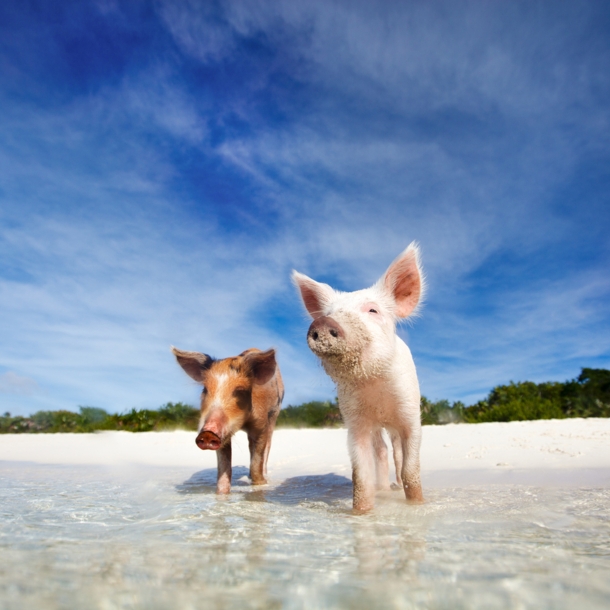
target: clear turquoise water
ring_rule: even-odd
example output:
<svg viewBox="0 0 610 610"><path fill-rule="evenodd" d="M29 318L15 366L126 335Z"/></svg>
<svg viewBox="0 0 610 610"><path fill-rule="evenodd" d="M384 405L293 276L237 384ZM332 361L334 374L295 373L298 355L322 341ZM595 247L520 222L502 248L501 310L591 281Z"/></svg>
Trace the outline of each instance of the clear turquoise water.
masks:
<svg viewBox="0 0 610 610"><path fill-rule="evenodd" d="M430 489L423 506L406 506L399 492L381 495L375 513L359 517L350 513L351 481L335 475L299 477L258 492L246 485L244 467L235 469L233 493L227 499L214 496L214 471L194 473L180 469L105 470L92 467L64 467L0 464L0 608L148 608L488 608L610 608L610 490L595 488L542 488L512 485Z"/></svg>

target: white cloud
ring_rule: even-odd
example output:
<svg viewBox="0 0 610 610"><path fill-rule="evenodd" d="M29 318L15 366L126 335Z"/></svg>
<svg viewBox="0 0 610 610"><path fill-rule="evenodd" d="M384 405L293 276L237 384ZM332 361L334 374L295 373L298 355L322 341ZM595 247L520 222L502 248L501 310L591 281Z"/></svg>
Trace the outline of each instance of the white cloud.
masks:
<svg viewBox="0 0 610 610"><path fill-rule="evenodd" d="M227 56L232 50L234 46L233 32L217 17L214 3L186 1L180 3L172 2L165 2L160 4L160 14L175 39L185 52L203 62L217 61Z"/></svg>
<svg viewBox="0 0 610 610"><path fill-rule="evenodd" d="M13 394L29 396L40 393L40 389L36 381L29 377L19 375L12 371L8 371L0 375L0 394Z"/></svg>
<svg viewBox="0 0 610 610"><path fill-rule="evenodd" d="M498 292L491 296L491 304L487 311L472 313L467 310L478 307L474 294L449 308L442 308L437 300L425 314L421 324L427 328L423 337L418 323L410 333L412 346L418 363L424 393L432 398L457 397L469 403L482 397L491 387L510 381L561 381L576 377L581 367L610 367L610 341L609 324L605 304L610 296L610 286L604 269L591 269L586 272L566 276L559 280L520 285L511 292Z"/></svg>

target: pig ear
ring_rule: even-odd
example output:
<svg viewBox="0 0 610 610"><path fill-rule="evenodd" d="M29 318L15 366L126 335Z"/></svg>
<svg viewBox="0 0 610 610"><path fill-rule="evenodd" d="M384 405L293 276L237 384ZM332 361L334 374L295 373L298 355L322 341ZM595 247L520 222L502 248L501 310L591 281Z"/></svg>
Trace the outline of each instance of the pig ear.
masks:
<svg viewBox="0 0 610 610"><path fill-rule="evenodd" d="M393 297L395 304L395 314L400 318L405 318L412 314L422 299L424 290L424 282L420 264L419 248L416 243L412 242L405 251L398 256L390 266L380 281L383 289Z"/></svg>
<svg viewBox="0 0 610 610"><path fill-rule="evenodd" d="M262 385L266 383L272 378L275 373L277 365L275 357L275 350L271 349L265 352L252 352L245 355L244 358L245 362L250 369L255 383Z"/></svg>
<svg viewBox="0 0 610 610"><path fill-rule="evenodd" d="M293 270L292 275L292 281L299 290L305 307L312 318L316 319L324 315L324 312L327 306L333 299L335 292L329 285L317 282L305 275Z"/></svg>
<svg viewBox="0 0 610 610"><path fill-rule="evenodd" d="M203 373L208 369L209 369L214 360L208 355L201 353L180 350L172 346L171 350L175 356L179 364L189 376L198 382L203 382Z"/></svg>

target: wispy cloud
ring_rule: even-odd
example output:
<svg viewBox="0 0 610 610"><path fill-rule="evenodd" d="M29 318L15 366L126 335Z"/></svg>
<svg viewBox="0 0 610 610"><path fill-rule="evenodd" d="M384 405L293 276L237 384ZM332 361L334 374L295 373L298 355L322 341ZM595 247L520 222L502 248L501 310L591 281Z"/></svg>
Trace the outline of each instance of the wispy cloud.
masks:
<svg viewBox="0 0 610 610"><path fill-rule="evenodd" d="M12 371L9 371L0 375L0 393L5 394L32 395L40 392L40 388L34 379L27 377L18 375Z"/></svg>

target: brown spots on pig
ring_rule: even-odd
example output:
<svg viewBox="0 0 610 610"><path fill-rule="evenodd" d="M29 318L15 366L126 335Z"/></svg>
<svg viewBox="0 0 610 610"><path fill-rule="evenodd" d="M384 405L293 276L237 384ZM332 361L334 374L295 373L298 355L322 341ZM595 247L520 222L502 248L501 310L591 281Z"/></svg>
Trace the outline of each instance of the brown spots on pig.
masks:
<svg viewBox="0 0 610 610"><path fill-rule="evenodd" d="M241 372L240 362L238 358L231 358L229 364L229 368L233 371L237 373Z"/></svg>
<svg viewBox="0 0 610 610"><path fill-rule="evenodd" d="M215 362L202 376L202 382L207 390L201 397L201 411L204 430L208 420L214 421L218 416L213 412L222 412L223 419L226 423L218 433L223 444L233 433L242 428L252 406L252 378L248 375L248 371L230 359L226 359Z"/></svg>
<svg viewBox="0 0 610 610"><path fill-rule="evenodd" d="M273 376L277 367L275 357L275 351L272 349L264 352L249 350L243 357L243 361L253 379L254 383L262 385L266 384Z"/></svg>
<svg viewBox="0 0 610 610"><path fill-rule="evenodd" d="M195 442L201 449L218 450L218 470L217 493L228 493L230 489L231 457L231 436L239 430L244 430L248 436L251 456L250 473L253 484L265 484L266 465L273 431L283 396L283 384L273 348L264 352L254 348L246 350L236 357L216 360L197 352L187 352L171 348L178 362L188 375L202 384L200 429Z"/></svg>

